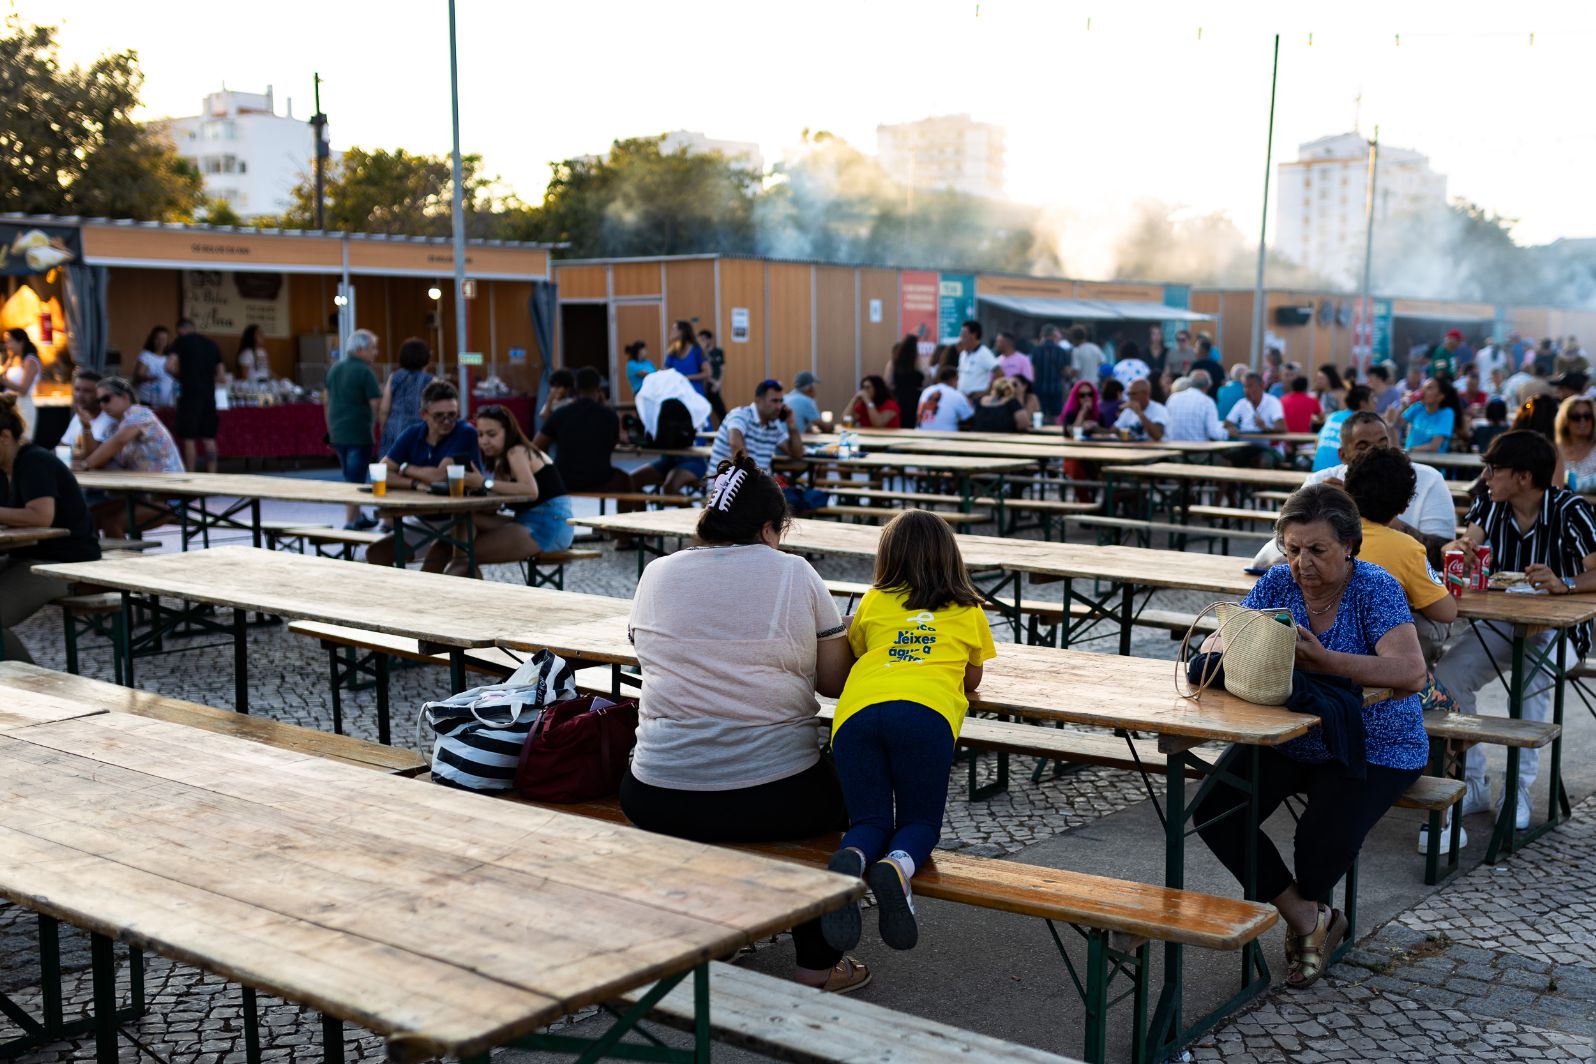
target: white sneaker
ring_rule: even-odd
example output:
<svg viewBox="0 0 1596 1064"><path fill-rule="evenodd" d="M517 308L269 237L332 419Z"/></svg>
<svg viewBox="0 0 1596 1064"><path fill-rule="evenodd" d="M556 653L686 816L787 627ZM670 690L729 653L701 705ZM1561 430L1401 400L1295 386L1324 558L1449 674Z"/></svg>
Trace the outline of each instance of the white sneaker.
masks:
<svg viewBox="0 0 1596 1064"><path fill-rule="evenodd" d="M1440 842L1440 855L1444 857L1450 855L1451 833L1449 825L1443 825L1441 829ZM1421 854L1428 854L1429 832L1429 824L1423 824L1419 830L1417 852ZM1466 827L1460 827L1458 844L1460 848L1466 847L1468 843Z"/></svg>
<svg viewBox="0 0 1596 1064"><path fill-rule="evenodd" d="M1518 830L1524 830L1530 827L1532 812L1531 802L1527 788L1520 787L1518 791L1515 815L1515 825Z"/></svg>
<svg viewBox="0 0 1596 1064"><path fill-rule="evenodd" d="M1461 805L1461 815L1466 816L1483 812L1493 812L1496 807L1491 800L1490 777L1466 779L1466 790Z"/></svg>

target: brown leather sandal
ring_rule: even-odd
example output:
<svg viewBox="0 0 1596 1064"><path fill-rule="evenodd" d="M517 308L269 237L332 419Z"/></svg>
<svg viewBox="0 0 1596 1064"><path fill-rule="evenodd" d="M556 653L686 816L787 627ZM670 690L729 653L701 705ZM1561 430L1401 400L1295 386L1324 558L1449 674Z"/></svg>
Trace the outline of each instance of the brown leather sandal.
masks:
<svg viewBox="0 0 1596 1064"><path fill-rule="evenodd" d="M844 956L833 968L827 980L820 988L825 993L847 994L862 988L870 983L873 975L865 964L850 956Z"/></svg>
<svg viewBox="0 0 1596 1064"><path fill-rule="evenodd" d="M1286 986L1292 989L1304 989L1316 982L1327 966L1329 957L1347 935L1348 923L1343 912L1321 906L1318 910L1318 917L1314 930L1302 935L1296 935L1288 931L1287 951L1288 967Z"/></svg>

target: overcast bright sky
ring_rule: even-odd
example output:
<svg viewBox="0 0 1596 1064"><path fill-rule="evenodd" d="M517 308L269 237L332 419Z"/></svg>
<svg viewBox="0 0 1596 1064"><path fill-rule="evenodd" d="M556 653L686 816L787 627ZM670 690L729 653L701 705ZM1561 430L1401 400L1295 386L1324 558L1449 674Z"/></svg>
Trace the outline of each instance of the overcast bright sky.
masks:
<svg viewBox="0 0 1596 1064"><path fill-rule="evenodd" d="M1591 115L1596 6L1588 2L1347 2L1339 4L1009 0L810 0L804 3L625 0L458 0L462 142L529 201L540 199L550 160L603 150L613 138L683 128L760 144L771 163L808 128L829 130L872 152L876 124L962 111L1008 129L1007 190L1014 199L1062 207L1078 217L1123 215L1136 198L1152 196L1199 211L1224 210L1247 232L1257 231L1273 35L1282 33L1274 159L1294 159L1297 143L1352 128L1357 94L1365 133L1379 123L1383 142L1426 151L1450 191L1520 221L1521 242L1596 235L1596 199L1588 191L1596 165L1596 124ZM264 5L166 6L111 0L4 0L26 20L59 23L66 57L79 62L107 49L134 48L143 62L147 116L197 114L203 94L221 86L292 96L295 116L311 114L311 72L319 70L335 147L401 147L434 154L449 150L447 11L444 0L282 0Z"/></svg>

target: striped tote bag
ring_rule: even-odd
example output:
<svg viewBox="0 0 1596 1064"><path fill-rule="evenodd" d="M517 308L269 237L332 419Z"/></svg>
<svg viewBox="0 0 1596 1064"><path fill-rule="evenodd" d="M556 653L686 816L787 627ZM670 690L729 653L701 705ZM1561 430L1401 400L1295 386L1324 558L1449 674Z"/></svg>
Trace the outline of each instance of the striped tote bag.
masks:
<svg viewBox="0 0 1596 1064"><path fill-rule="evenodd" d="M547 705L576 697L575 670L562 658L545 649L529 659L502 683L481 686L424 705L418 721L418 748L423 748L422 722L433 730L432 778L435 783L478 792L512 791L522 746Z"/></svg>

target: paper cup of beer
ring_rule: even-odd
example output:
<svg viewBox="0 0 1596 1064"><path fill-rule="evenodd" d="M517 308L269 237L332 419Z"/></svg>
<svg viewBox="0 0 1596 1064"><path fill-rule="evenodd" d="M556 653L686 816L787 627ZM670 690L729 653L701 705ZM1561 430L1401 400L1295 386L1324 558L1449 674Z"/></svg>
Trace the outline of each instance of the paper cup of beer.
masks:
<svg viewBox="0 0 1596 1064"><path fill-rule="evenodd" d="M368 476L373 489L373 495L377 497L385 497L388 468L385 462L368 464Z"/></svg>

